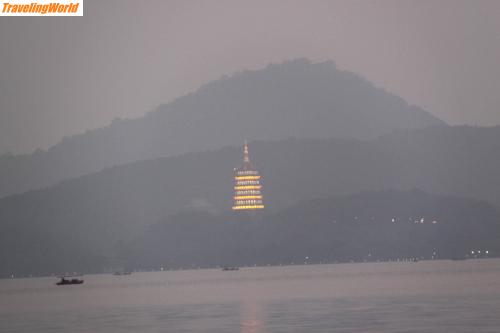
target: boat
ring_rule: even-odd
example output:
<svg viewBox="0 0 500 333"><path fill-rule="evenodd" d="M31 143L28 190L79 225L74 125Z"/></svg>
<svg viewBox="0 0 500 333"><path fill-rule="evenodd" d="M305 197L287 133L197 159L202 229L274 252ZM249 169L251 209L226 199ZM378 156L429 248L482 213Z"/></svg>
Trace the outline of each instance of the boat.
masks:
<svg viewBox="0 0 500 333"><path fill-rule="evenodd" d="M113 275L118 276L127 275L131 275L131 272L129 271L117 271L113 273Z"/></svg>
<svg viewBox="0 0 500 333"><path fill-rule="evenodd" d="M83 284L84 282L84 280L83 279L73 278L69 279L66 277L60 277L61 280L55 284L59 286L62 285L70 285Z"/></svg>
<svg viewBox="0 0 500 333"><path fill-rule="evenodd" d="M239 267L235 266L225 266L227 267L223 267L222 270L223 271L235 271L239 270Z"/></svg>

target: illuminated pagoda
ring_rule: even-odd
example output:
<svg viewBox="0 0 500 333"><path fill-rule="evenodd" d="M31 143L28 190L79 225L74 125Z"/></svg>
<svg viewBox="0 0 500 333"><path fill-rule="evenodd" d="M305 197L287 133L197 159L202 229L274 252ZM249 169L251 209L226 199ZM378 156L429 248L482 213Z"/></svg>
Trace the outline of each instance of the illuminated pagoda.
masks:
<svg viewBox="0 0 500 333"><path fill-rule="evenodd" d="M263 197L261 192L262 188L261 181L260 183L261 178L257 170L252 165L249 158L248 147L247 143L245 140L244 149L244 161L242 166L238 168L235 168L234 185L234 201L232 209L236 211L251 211L263 209L265 207L263 203Z"/></svg>

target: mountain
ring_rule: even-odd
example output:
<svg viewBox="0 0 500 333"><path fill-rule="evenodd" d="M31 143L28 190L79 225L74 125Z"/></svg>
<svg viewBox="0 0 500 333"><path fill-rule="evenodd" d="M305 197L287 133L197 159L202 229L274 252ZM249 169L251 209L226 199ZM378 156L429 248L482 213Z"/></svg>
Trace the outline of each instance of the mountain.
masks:
<svg viewBox="0 0 500 333"><path fill-rule="evenodd" d="M139 119L114 121L107 127L89 131L83 134L65 138L58 144L46 151L38 151L30 155L0 157L0 197L52 185L62 180L96 172L110 166L148 159L219 148L240 143L244 140L279 140L291 137L327 138L331 137L369 139L398 130L422 128L433 125L445 125L442 121L416 106L408 105L404 100L381 89L355 74L337 69L333 62L313 64L306 60L301 59L270 66L262 70L241 72L204 85L195 92L179 98L169 104L163 105Z"/></svg>
<svg viewBox="0 0 500 333"><path fill-rule="evenodd" d="M411 259L447 259L473 257L472 251L481 251L480 257L494 256L500 254L500 209L486 203L468 199L430 195L423 192L415 191L390 191L363 193L351 196L323 198L301 203L277 214L265 216L261 219L236 215L215 215L196 213L179 214L149 228L123 255L130 268L139 269L180 268L238 265L248 265L364 261Z"/></svg>
<svg viewBox="0 0 500 333"><path fill-rule="evenodd" d="M417 187L433 193L450 194L483 199L500 205L500 179L499 175L500 165L500 126L490 127L457 126L453 127L435 127L410 131L398 131L381 137L373 142L376 147L388 155L388 159L393 160L398 164L392 167L394 188L408 188Z"/></svg>
<svg viewBox="0 0 500 333"><path fill-rule="evenodd" d="M241 163L242 156L241 147L228 147L218 150L143 161L106 169L100 172L65 181L52 187L0 199L0 262L6 271L26 272L35 267L60 271L60 262L68 262L68 269L79 262L88 262L87 270L96 270L118 254L123 244L133 239L147 227L169 216L192 210L224 215L231 207L233 168ZM298 203L316 198L392 189L407 190L418 188L430 193L481 199L500 206L500 159L499 150L500 128L450 127L439 127L397 132L372 141L348 139L291 139L280 141L250 143L250 156L262 175L267 214L275 214ZM53 258L52 266L46 262ZM70 258L82 258L73 262Z"/></svg>
<svg viewBox="0 0 500 333"><path fill-rule="evenodd" d="M219 213L191 210L172 215L159 222L146 227L131 240L120 243L113 255L98 255L94 248L79 239L78 230L59 225L59 237L41 228L31 230L23 241L2 234L0 276L9 276L14 272L18 274L43 274L73 272L100 272L106 267L121 265L127 269L189 268L234 265L252 265L389 260L396 260L400 258L443 259L473 257L472 251L481 251L480 257L492 257L500 255L500 209L483 201L456 197L432 195L417 190L407 191L377 191L346 196L322 198L301 202L282 211L259 216L223 212ZM106 225L95 225L94 233L109 232Z"/></svg>

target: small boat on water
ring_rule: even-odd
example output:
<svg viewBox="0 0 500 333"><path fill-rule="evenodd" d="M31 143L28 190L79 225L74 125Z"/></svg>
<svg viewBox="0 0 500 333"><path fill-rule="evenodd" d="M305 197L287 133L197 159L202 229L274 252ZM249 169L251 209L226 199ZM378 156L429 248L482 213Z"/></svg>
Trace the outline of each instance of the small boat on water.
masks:
<svg viewBox="0 0 500 333"><path fill-rule="evenodd" d="M225 266L227 267L223 267L222 270L223 271L235 271L239 270L239 267L235 266Z"/></svg>
<svg viewBox="0 0 500 333"><path fill-rule="evenodd" d="M70 285L83 284L84 282L84 280L83 279L73 278L69 279L66 277L60 277L61 280L55 284L59 286L62 285Z"/></svg>
<svg viewBox="0 0 500 333"><path fill-rule="evenodd" d="M131 275L131 272L129 271L117 271L113 273L113 275L118 276L127 275Z"/></svg>

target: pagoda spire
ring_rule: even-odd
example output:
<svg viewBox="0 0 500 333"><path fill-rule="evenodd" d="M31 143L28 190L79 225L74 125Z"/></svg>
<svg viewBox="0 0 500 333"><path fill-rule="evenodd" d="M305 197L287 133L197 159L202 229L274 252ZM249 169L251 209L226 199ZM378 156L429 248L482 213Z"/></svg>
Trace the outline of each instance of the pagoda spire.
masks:
<svg viewBox="0 0 500 333"><path fill-rule="evenodd" d="M244 163L250 163L248 148L247 140L245 140L244 143Z"/></svg>

